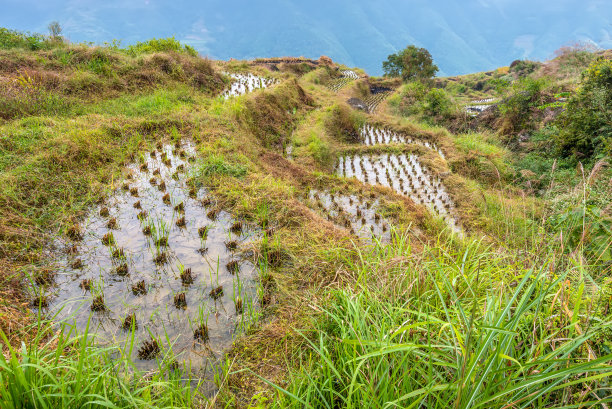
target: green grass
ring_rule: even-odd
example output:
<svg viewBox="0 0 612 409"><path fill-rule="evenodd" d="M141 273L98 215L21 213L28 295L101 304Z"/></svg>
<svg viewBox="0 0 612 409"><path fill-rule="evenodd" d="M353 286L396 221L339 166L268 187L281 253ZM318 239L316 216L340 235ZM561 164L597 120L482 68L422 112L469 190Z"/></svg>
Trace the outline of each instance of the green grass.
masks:
<svg viewBox="0 0 612 409"><path fill-rule="evenodd" d="M289 384L282 387L274 384L279 396L271 406L281 408L342 408L443 407L451 408L534 407L589 407L597 402L611 402L607 378L612 375L611 356L599 350L594 338L611 328L611 323L590 314L588 307L580 302L583 288L569 289L564 282L576 267L568 266L551 275L553 255L529 264L513 263L512 257L504 256L477 242L472 242L459 249L440 243L425 248L421 255L414 254L406 237L397 236L394 246L377 246L369 251L357 250L346 266L355 279L354 287L330 290L323 298L331 299L322 306L322 317L314 323L314 329L302 332L310 347L302 355L302 366L291 374ZM566 314L560 303L566 303L573 316ZM594 355L587 360L590 350Z"/></svg>

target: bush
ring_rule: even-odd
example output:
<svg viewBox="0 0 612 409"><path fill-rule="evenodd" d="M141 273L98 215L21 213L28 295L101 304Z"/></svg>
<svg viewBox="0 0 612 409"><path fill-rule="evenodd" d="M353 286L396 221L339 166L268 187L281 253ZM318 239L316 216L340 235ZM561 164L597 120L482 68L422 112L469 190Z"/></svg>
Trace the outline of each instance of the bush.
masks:
<svg viewBox="0 0 612 409"><path fill-rule="evenodd" d="M604 156L612 154L612 61L608 59L600 59L593 63L588 69L583 72L581 85L567 103L566 109L558 119L559 128L561 129L557 139L557 143L561 154L565 156L573 155L578 158L590 158L594 156Z"/></svg>
<svg viewBox="0 0 612 409"><path fill-rule="evenodd" d="M326 122L326 127L330 135L331 135L341 140L351 143L356 143L360 141L358 129L365 123L365 121L362 116L348 106L343 104L344 105L334 105L331 110L331 113Z"/></svg>
<svg viewBox="0 0 612 409"><path fill-rule="evenodd" d="M538 79L527 77L516 82L512 87L510 93L499 105L499 109L502 116L502 121L500 131L502 135L512 135L524 130L534 129L534 113L537 107L543 103L544 99L544 89L546 85L546 80L542 78Z"/></svg>
<svg viewBox="0 0 612 409"><path fill-rule="evenodd" d="M451 114L453 102L445 91L441 89L431 89L425 96L422 107L422 110L425 115L431 117L447 117Z"/></svg>
<svg viewBox="0 0 612 409"><path fill-rule="evenodd" d="M197 56L198 54L194 48L188 45L183 45L173 37L168 37L170 38L153 39L143 42L139 42L133 45L127 47L127 52L135 56L138 55L159 52L169 52L171 51L188 54L192 56Z"/></svg>
<svg viewBox="0 0 612 409"><path fill-rule="evenodd" d="M32 33L24 33L0 27L0 49L25 48L23 49L34 50L47 49L51 47L51 44L46 37L40 34Z"/></svg>

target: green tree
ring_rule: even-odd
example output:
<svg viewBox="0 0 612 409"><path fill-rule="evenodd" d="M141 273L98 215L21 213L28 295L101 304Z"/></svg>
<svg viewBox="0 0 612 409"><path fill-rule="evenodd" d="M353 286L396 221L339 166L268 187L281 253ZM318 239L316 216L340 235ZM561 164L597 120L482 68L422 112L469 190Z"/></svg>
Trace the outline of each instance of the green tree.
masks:
<svg viewBox="0 0 612 409"><path fill-rule="evenodd" d="M431 79L438 71L438 67L433 63L433 59L429 51L424 48L419 48L413 45L411 45L397 53L389 55L387 59L382 65L386 76L401 77L404 81L421 80Z"/></svg>
<svg viewBox="0 0 612 409"><path fill-rule="evenodd" d="M61 39L61 33L63 29L58 21L51 21L53 22L49 23L48 28L50 34L53 40L57 40Z"/></svg>

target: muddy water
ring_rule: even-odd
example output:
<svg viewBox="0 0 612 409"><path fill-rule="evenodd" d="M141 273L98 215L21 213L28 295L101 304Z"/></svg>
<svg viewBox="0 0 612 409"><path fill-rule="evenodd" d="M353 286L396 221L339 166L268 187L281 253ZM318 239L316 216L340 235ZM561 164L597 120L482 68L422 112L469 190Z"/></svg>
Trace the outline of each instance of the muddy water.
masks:
<svg viewBox="0 0 612 409"><path fill-rule="evenodd" d="M166 145L162 149L172 164L164 164L159 150L153 156L146 154L146 167L132 164L129 168L131 176L106 203L95 209L86 221L81 224L83 239L77 242L77 253L61 261L64 268L57 281L57 292L50 307L61 319L75 324L82 331L91 319L90 329L100 336L99 343L120 344L130 337L130 330L121 329L124 319L133 312L137 323L136 336L138 340L130 356L138 369L149 370L157 368L155 360L140 360L138 350L144 341L154 337L160 342L162 353L156 358L161 360L171 345L170 357L199 375L204 375L231 344L233 336L243 319L247 319L248 305L255 306L257 269L241 250L259 234L244 228L242 232L231 231L235 221L230 214L222 211L215 215L207 213L215 206L204 189L192 190L186 182L194 153L193 147L187 144L177 149ZM194 332L204 322L207 326L209 339L194 339ZM92 304L96 296L103 296L104 311L92 311ZM116 245L103 245L104 235L112 233ZM211 296L211 291L221 285L223 290L216 299ZM242 299L244 315L234 305L237 297ZM235 240L240 246L231 251L225 244ZM155 244L159 237L167 237L167 246ZM233 271L233 266L226 266L232 261L239 262L239 272ZM208 228L206 239L201 238L199 228ZM82 289L83 280L91 280L90 289ZM192 279L181 273L189 268L192 272ZM146 212L148 216L139 218L139 212ZM166 260L159 259L159 254L165 254ZM159 189L162 182L166 184L165 189ZM144 280L140 288L132 288ZM82 267L74 264L81 259ZM180 225L183 216L186 224ZM141 208L134 208L139 201Z"/></svg>
<svg viewBox="0 0 612 409"><path fill-rule="evenodd" d="M233 96L243 95L256 89L267 88L277 82L275 79L266 77L257 76L250 73L248 74L232 74L225 74L229 76L234 80L231 84L229 88L223 93L223 97L226 99Z"/></svg>
<svg viewBox="0 0 612 409"><path fill-rule="evenodd" d="M386 242L390 241L390 228L389 224L377 211L379 203L378 199L361 197L356 195L332 194L328 192L316 190L310 190L307 203L310 207L323 214L325 218L342 228L346 229L353 234L367 241L371 242L374 238Z"/></svg>
<svg viewBox="0 0 612 409"><path fill-rule="evenodd" d="M456 224L457 219L453 203L440 179L431 173L427 168L420 164L416 155L408 154L380 154L378 155L347 155L340 157L335 171L338 175L346 177L354 177L364 183L389 187L401 194L409 197L416 203L424 205L444 218L455 231L459 230Z"/></svg>
<svg viewBox="0 0 612 409"><path fill-rule="evenodd" d="M414 138L404 134L399 133L389 129L375 127L366 123L359 131L359 133L363 143L370 146L380 144L389 144L393 143L404 144L414 144L422 146L435 151L443 158L445 157L442 151L435 143L422 139Z"/></svg>

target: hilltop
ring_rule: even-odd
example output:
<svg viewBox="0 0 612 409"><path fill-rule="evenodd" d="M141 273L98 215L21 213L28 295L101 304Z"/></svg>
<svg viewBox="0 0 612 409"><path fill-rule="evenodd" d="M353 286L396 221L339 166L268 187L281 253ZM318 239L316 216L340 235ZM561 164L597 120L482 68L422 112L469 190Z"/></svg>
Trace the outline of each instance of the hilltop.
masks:
<svg viewBox="0 0 612 409"><path fill-rule="evenodd" d="M55 38L0 29L0 338L2 343L0 406L40 405L74 407L114 404L120 407L439 407L596 407L610 401L612 290L610 123L612 63L609 52L567 47L546 63L521 60L489 72L404 83L400 78L368 76L362 69L341 65L329 58L273 57L244 61L210 61L174 39L155 39L130 46L71 44Z"/></svg>

